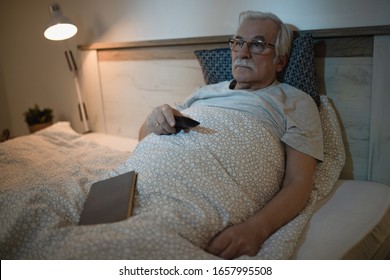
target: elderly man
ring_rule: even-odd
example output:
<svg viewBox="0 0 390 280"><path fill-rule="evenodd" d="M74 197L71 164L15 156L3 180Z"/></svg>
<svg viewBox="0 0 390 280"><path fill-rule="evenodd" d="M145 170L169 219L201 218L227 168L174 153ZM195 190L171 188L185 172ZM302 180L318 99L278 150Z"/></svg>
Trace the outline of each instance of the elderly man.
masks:
<svg viewBox="0 0 390 280"><path fill-rule="evenodd" d="M256 117L260 121L264 123L267 129L278 138L284 149L285 167L279 189L267 203L246 219L238 223L231 224L214 236L205 248L207 252L223 258L231 259L244 255L252 256L256 254L265 240L274 232L297 215L306 204L311 192L313 183L313 174L317 160L322 160L323 154L322 134L318 111L314 102L307 94L293 87L278 82L276 76L286 65L292 38L292 32L279 18L270 13L248 11L241 14L239 27L235 35L229 42L232 53L232 65L233 81L203 87L197 91L186 101L178 105L177 110L166 104L155 108L145 121L140 130L139 135L140 140L150 134L167 135L158 137L176 137L175 122L175 116L182 115L181 111L188 108L205 106L245 112ZM258 181L258 188L262 189L262 182Z"/></svg>

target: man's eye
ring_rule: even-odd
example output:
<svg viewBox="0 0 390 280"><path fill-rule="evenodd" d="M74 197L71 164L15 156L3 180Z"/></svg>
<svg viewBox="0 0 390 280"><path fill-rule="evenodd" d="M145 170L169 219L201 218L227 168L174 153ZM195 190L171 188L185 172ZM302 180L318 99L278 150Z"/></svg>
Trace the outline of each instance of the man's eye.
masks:
<svg viewBox="0 0 390 280"><path fill-rule="evenodd" d="M257 48L262 48L263 47L263 43L259 42L251 42L251 46Z"/></svg>

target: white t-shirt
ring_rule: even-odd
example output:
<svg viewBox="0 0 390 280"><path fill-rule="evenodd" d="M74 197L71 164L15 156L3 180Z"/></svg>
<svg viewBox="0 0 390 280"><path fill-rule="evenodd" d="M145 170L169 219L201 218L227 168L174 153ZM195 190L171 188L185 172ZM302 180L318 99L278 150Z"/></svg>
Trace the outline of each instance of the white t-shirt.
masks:
<svg viewBox="0 0 390 280"><path fill-rule="evenodd" d="M265 123L274 134L283 142L289 146L301 152L311 156L319 160L323 161L323 142L321 124L318 109L313 99L306 93L292 86L276 81L266 88L252 91L248 90L229 89L230 81L204 86L196 90L188 99L181 103L177 104L177 108L180 110L194 106L204 106L225 108L242 111L253 115Z"/></svg>

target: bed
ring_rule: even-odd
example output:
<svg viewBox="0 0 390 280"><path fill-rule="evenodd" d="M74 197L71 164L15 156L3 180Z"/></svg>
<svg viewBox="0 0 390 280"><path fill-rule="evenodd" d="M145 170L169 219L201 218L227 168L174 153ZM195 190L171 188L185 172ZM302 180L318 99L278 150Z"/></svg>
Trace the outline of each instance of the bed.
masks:
<svg viewBox="0 0 390 280"><path fill-rule="evenodd" d="M252 202L266 203L259 197L252 201L256 189L241 190L240 177L263 176L269 185L275 184L274 178L281 177L280 170L267 175L258 171L263 167L254 165L253 170L239 170L240 159L255 160L237 148L227 155L218 156L218 146L210 146L211 152L202 155L208 162L191 162L191 170L184 167L190 158L196 158L198 150L193 150L187 133L180 133L161 149L158 137L151 136L139 143L135 139L139 125L151 108L162 103L180 101L182 91L188 95L196 85L229 79L229 73L223 70L229 63L224 43L229 36L79 46L83 54L83 89L94 133L79 134L66 122L59 122L46 129L31 135L16 138L0 144L1 189L0 200L1 225L0 236L0 255L2 259L218 259L202 250L211 237L228 225L240 221L255 211ZM388 167L390 154L386 144L389 128L380 124L390 118L384 108L390 102L385 89L390 81L381 75L386 69L385 57L390 57L388 50L390 27L385 27L306 31L298 32L288 70L281 78L298 87L303 87L318 102L325 142L325 160L317 165L313 190L309 202L299 215L276 232L267 240L255 257L240 257L244 259L383 259L390 257L390 195ZM91 183L136 169L141 176L135 202L134 217L122 222L89 226L77 226ZM217 127L228 117L239 123L241 115L221 110L215 120L202 119L203 111L184 112L201 120L203 126L190 132L198 140L208 134L218 138ZM248 127L257 131L257 135L248 135L250 149L261 139L269 143L256 157L268 158L270 151L281 151L280 145L271 139L266 130L248 121ZM166 152L176 148L185 149L189 157L182 157L177 166L158 167L154 162L171 159ZM156 74L147 86L138 84L138 75L147 75ZM228 145L244 141L233 132ZM217 70L210 69L210 58L221 62ZM235 176L214 176L230 168ZM167 168L181 170L173 176L166 176ZM150 148L154 156L149 155L145 161L143 151ZM205 184L211 180L215 190L210 191ZM295 64L303 56L306 67ZM174 88L169 79L180 80ZM272 196L275 190L269 189L264 195ZM276 159L271 163L279 166L284 163ZM224 129L230 129L230 124L225 124ZM334 77L343 77L341 82Z"/></svg>

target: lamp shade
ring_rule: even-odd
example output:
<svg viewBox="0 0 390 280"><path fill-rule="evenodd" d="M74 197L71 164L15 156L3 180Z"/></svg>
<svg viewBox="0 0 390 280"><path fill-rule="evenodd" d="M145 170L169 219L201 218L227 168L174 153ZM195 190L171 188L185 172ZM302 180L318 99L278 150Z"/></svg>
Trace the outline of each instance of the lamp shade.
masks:
<svg viewBox="0 0 390 280"><path fill-rule="evenodd" d="M70 38L74 36L77 32L77 27L73 24L71 20L63 15L60 8L59 4L54 3L49 6L50 14L51 12L51 17L47 25L44 35L47 39L56 41L65 40Z"/></svg>

